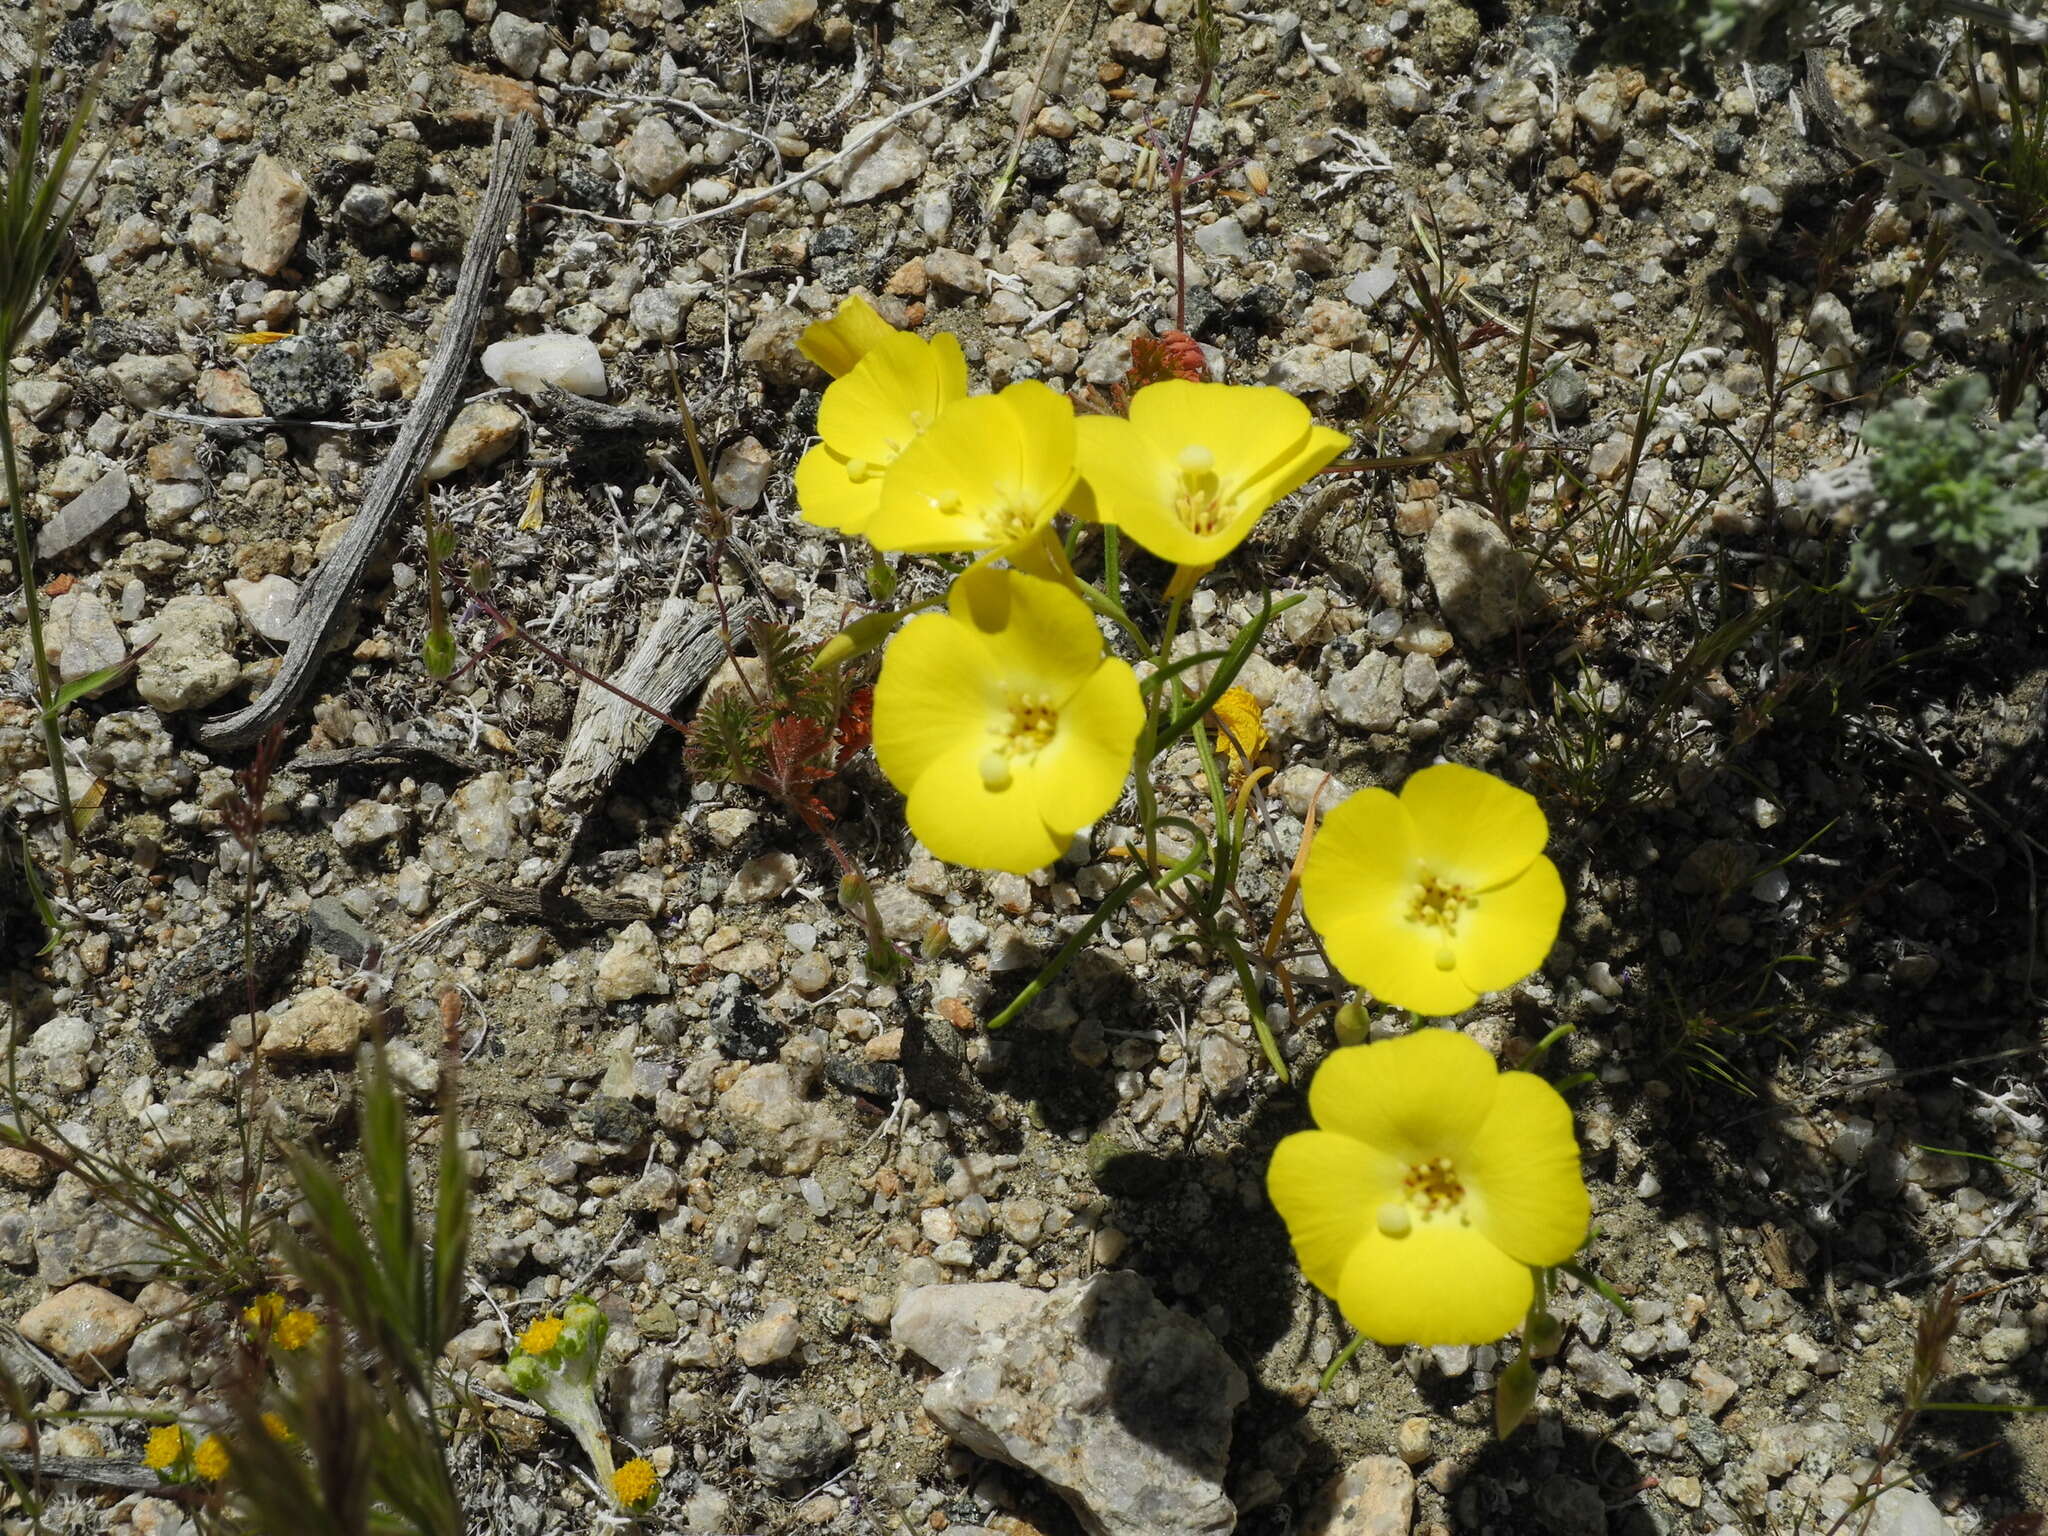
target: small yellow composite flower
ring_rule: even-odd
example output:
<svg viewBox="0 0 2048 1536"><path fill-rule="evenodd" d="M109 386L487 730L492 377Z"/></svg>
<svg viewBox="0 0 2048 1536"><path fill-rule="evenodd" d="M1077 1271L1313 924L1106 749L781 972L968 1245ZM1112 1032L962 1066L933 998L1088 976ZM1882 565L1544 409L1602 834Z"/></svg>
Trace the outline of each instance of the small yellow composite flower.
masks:
<svg viewBox="0 0 2048 1536"><path fill-rule="evenodd" d="M185 1455L188 1448L188 1437L182 1426L175 1424L162 1424L152 1429L144 1450L143 1465L146 1469L159 1472L169 1472Z"/></svg>
<svg viewBox="0 0 2048 1536"><path fill-rule="evenodd" d="M659 1481L651 1464L643 1458L636 1457L618 1468L612 1478L612 1489L619 1506L629 1510L641 1510L651 1506L659 1492Z"/></svg>
<svg viewBox="0 0 2048 1536"><path fill-rule="evenodd" d="M227 1475L230 1467L230 1457L225 1441L217 1435L208 1435L199 1442L192 1454L193 1469L198 1476L207 1481L218 1481Z"/></svg>
<svg viewBox="0 0 2048 1536"><path fill-rule="evenodd" d="M275 1328L288 1309L288 1303L282 1295L273 1292L261 1295L243 1309L243 1318L250 1327L260 1332Z"/></svg>
<svg viewBox="0 0 2048 1536"><path fill-rule="evenodd" d="M870 543L883 552L938 553L1012 549L1035 536L1063 506L1075 488L1075 418L1069 399L1040 382L1014 382L997 395L971 397L948 406L935 423L897 456L882 486L880 506L863 530Z"/></svg>
<svg viewBox="0 0 2048 1536"><path fill-rule="evenodd" d="M804 520L848 534L862 534L881 506L885 476L896 459L954 403L967 398L966 360L955 337L945 333L930 341L908 333L892 331L869 348L854 367L826 389L820 404L817 427L820 440L800 460L793 480Z"/></svg>
<svg viewBox="0 0 2048 1536"><path fill-rule="evenodd" d="M1171 379L1148 385L1132 396L1129 417L1087 416L1077 421L1077 453L1097 520L1117 526L1154 555L1184 567L1207 568L1237 548L1269 506L1299 487L1345 449L1346 435L1314 424L1305 405L1283 390L1265 386L1236 386Z"/></svg>
<svg viewBox="0 0 2048 1536"><path fill-rule="evenodd" d="M286 1312L277 1322L272 1337L277 1347L286 1351L297 1351L311 1342L319 1331L319 1319L312 1311L295 1309Z"/></svg>
<svg viewBox="0 0 2048 1536"><path fill-rule="evenodd" d="M1335 1301L1352 1327L1382 1344L1486 1344L1519 1324L1534 1297L1532 1268L1567 1261L1585 1239L1591 1212L1568 1106L1552 1086L1529 1072L1498 1072L1487 1050L1469 1037L1442 1028L1425 1028L1383 1042L1339 1048L1322 1064L1310 1088L1309 1103L1317 1128L1284 1137L1269 1164L1267 1185L1307 1279Z"/></svg>
<svg viewBox="0 0 2048 1536"><path fill-rule="evenodd" d="M873 745L883 773L907 798L906 816L912 831L942 860L972 867L1025 873L1055 862L1077 831L1108 812L1123 792L1144 713L1136 677L1128 663L1106 655L1094 618L1082 600L1056 581L983 565L955 579L946 612L923 615L907 624L887 649L873 699Z"/></svg>
<svg viewBox="0 0 2048 1536"><path fill-rule="evenodd" d="M523 1331L518 1341L518 1349L529 1355L542 1355L552 1350L562 1334L564 1323L562 1317L549 1315L537 1319Z"/></svg>
<svg viewBox="0 0 2048 1536"><path fill-rule="evenodd" d="M1463 1011L1482 994L1509 987L1539 967L1555 941L1566 899L1557 868L1542 853L1549 829L1535 798L1484 772L1452 763L1425 768L1409 778L1398 796L1376 786L1356 793L1326 815L1308 855L1301 886L1305 914L1345 978L1394 1006L1437 1017Z"/></svg>
<svg viewBox="0 0 2048 1536"><path fill-rule="evenodd" d="M289 1443L295 1438L287 1422L282 1415L274 1411L265 1411L258 1418L268 1437L281 1443Z"/></svg>
<svg viewBox="0 0 2048 1536"><path fill-rule="evenodd" d="M798 342L800 352L837 380L848 374L870 350L896 332L861 296L851 295L842 300L831 320L813 323L801 333Z"/></svg>

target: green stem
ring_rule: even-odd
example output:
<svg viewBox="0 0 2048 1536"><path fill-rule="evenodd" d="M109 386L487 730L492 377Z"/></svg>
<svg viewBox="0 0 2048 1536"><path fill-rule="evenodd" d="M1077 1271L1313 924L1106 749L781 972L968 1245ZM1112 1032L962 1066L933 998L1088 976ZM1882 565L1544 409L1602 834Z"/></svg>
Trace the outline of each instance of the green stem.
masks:
<svg viewBox="0 0 2048 1536"><path fill-rule="evenodd" d="M1145 885L1150 877L1150 869L1145 869L1133 874L1108 894L1083 926L1073 934L1047 964L1026 986L986 1027L992 1032L1009 1023L1035 1000L1071 963L1080 951L1118 910Z"/></svg>
<svg viewBox="0 0 2048 1536"><path fill-rule="evenodd" d="M77 834L62 744L56 684L46 648L28 517L20 480L17 450L9 416L10 372L7 354L0 350L0 468L3 468L29 645L32 654L39 709L46 754L52 772L60 822L67 849L76 846ZM67 883L70 875L68 858L65 867Z"/></svg>
<svg viewBox="0 0 2048 1536"><path fill-rule="evenodd" d="M1356 1334L1331 1361L1319 1379L1317 1391L1321 1394L1328 1391L1344 1367L1356 1354L1366 1341L1366 1335Z"/></svg>

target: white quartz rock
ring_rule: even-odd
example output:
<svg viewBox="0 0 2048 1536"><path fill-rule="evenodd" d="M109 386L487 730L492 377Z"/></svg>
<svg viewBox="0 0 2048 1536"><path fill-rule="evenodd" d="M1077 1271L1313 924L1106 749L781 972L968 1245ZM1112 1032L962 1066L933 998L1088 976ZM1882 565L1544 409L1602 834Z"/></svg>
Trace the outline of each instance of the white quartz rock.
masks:
<svg viewBox="0 0 2048 1536"><path fill-rule="evenodd" d="M608 382L599 349L588 337L570 334L550 333L504 340L488 346L482 354L482 369L495 382L536 399L550 383L577 395L602 399L608 392Z"/></svg>

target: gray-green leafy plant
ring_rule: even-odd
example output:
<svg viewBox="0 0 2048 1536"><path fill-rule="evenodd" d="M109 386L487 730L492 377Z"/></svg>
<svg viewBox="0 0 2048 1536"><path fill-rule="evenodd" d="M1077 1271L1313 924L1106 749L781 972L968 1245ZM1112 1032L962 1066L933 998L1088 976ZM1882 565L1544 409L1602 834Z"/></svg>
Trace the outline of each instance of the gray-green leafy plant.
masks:
<svg viewBox="0 0 2048 1536"><path fill-rule="evenodd" d="M75 167L95 98L94 85L83 90L65 122L50 98L40 61L32 68L26 85L18 132L11 142L0 141L0 335L0 470L4 479L46 753L53 776L60 821L68 840L76 836L59 723L63 711L81 690L59 690L45 646L29 526L9 410L10 360L51 298L70 247L68 236L96 167ZM80 680L87 687L105 679Z"/></svg>
<svg viewBox="0 0 2048 1536"><path fill-rule="evenodd" d="M2030 392L2011 421L1979 425L1992 388L1983 375L1971 374L1949 380L1924 399L1898 402L1871 416L1864 430L1876 503L1851 552L1851 574L1860 595L1867 596L1947 575L1986 589L2002 576L2030 574L2040 561L2042 529L2048 525L2048 448L2033 425L2034 402Z"/></svg>

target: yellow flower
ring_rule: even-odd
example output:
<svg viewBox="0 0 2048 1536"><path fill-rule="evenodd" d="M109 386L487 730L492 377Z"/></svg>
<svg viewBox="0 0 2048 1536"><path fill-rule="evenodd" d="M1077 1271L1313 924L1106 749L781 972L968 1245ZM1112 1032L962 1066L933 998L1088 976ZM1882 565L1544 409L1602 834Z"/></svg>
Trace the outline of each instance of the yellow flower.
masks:
<svg viewBox="0 0 2048 1536"><path fill-rule="evenodd" d="M869 348L855 365L824 392L816 425L821 441L806 453L796 469L795 486L802 515L809 523L860 535L881 505L885 472L919 435L934 425L946 407L966 397L966 363L956 338L944 333L930 342L911 334L892 331Z"/></svg>
<svg viewBox="0 0 2048 1536"><path fill-rule="evenodd" d="M294 1309L285 1313L277 1322L273 1335L274 1341L279 1348L288 1351L295 1351L310 1343L319 1330L319 1318L311 1311Z"/></svg>
<svg viewBox="0 0 2048 1536"><path fill-rule="evenodd" d="M1040 382L1020 380L993 396L978 396L955 402L893 462L882 486L879 509L862 531L878 550L923 553L1007 550L1034 536L1060 509L1076 486L1074 414L1069 399Z"/></svg>
<svg viewBox="0 0 2048 1536"><path fill-rule="evenodd" d="M287 1443L295 1439L288 1424L282 1415L273 1411L261 1413L259 1420L264 1430L272 1439L282 1443Z"/></svg>
<svg viewBox="0 0 2048 1536"><path fill-rule="evenodd" d="M1129 417L1087 416L1077 421L1077 453L1097 520L1118 526L1153 554L1186 567L1207 568L1235 549L1270 505L1299 487L1346 448L1346 435L1314 424L1305 405L1284 391L1265 386L1234 386L1169 379L1144 387L1132 397Z"/></svg>
<svg viewBox="0 0 2048 1536"><path fill-rule="evenodd" d="M226 1476L230 1466L230 1456L225 1442L218 1435L208 1435L198 1443L192 1454L193 1468L198 1476L207 1481L217 1481Z"/></svg>
<svg viewBox="0 0 2048 1536"><path fill-rule="evenodd" d="M946 612L916 617L896 637L887 650L874 695L872 740L881 770L907 798L906 816L913 832L939 857L957 864L1022 873L1053 863L1075 832L1109 811L1123 791L1144 712L1135 675L1126 663L1106 655L1094 620L1083 601L1057 582L984 565L955 580Z"/></svg>
<svg viewBox="0 0 2048 1536"><path fill-rule="evenodd" d="M164 1472L175 1466L186 1454L188 1443L185 1430L177 1424L163 1424L153 1428L148 1438L143 1457L143 1466L149 1470Z"/></svg>
<svg viewBox="0 0 2048 1536"><path fill-rule="evenodd" d="M859 295L851 295L842 300L832 320L813 323L800 334L798 345L801 353L836 379L848 374L871 349L896 331Z"/></svg>
<svg viewBox="0 0 2048 1536"><path fill-rule="evenodd" d="M1261 708L1255 696L1248 689L1233 686L1220 697L1210 712L1210 721L1218 728L1219 742L1234 778L1240 778L1267 747L1269 737L1263 725Z"/></svg>
<svg viewBox="0 0 2048 1536"><path fill-rule="evenodd" d="M275 1293L267 1293L258 1297L243 1310L244 1321L253 1329L263 1331L274 1328L287 1311L288 1303L282 1295Z"/></svg>
<svg viewBox="0 0 2048 1536"><path fill-rule="evenodd" d="M522 1333L518 1342L519 1349L529 1355L545 1354L554 1348L563 1330L564 1324L560 1316L544 1316L531 1323Z"/></svg>
<svg viewBox="0 0 2048 1536"><path fill-rule="evenodd" d="M1435 1027L1382 1042L1341 1048L1326 1059L1310 1087L1310 1109L1319 1128L1283 1138L1269 1164L1267 1185L1307 1279L1335 1300L1351 1326L1380 1343L1439 1345L1490 1343L1516 1326L1534 1298L1532 1268L1567 1261L1585 1239L1590 1213L1568 1106L1554 1088L1529 1072L1498 1072L1487 1051L1467 1036Z"/></svg>
<svg viewBox="0 0 2048 1536"><path fill-rule="evenodd" d="M659 1482L651 1464L643 1458L634 1458L618 1468L612 1477L612 1489L617 1502L628 1510L641 1509L651 1505L659 1491Z"/></svg>
<svg viewBox="0 0 2048 1536"><path fill-rule="evenodd" d="M1506 988L1540 967L1555 939L1566 900L1558 870L1541 852L1548 837L1545 819L1534 797L1482 771L1445 763L1416 772L1396 796L1381 788L1366 788L1327 814L1310 850L1302 878L1303 909L1342 974L1386 1003L1427 1015L1451 1015L1472 1006L1480 994Z"/></svg>

